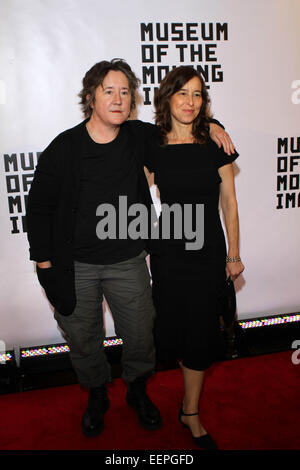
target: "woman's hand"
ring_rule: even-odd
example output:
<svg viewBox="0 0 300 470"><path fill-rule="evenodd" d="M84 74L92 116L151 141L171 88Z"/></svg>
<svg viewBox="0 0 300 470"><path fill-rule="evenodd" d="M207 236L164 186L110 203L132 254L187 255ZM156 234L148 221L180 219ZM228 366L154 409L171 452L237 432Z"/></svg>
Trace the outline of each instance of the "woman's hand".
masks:
<svg viewBox="0 0 300 470"><path fill-rule="evenodd" d="M211 138L218 146L220 149L222 145L224 150L228 155L234 154L235 153L235 149L232 141L229 135L223 128L218 125L214 123L209 123L210 129L210 136Z"/></svg>
<svg viewBox="0 0 300 470"><path fill-rule="evenodd" d="M226 265L226 272L227 278L230 277L232 281L235 281L238 277L244 270L245 268L242 262L240 261L236 262L227 262Z"/></svg>
<svg viewBox="0 0 300 470"><path fill-rule="evenodd" d="M155 185L156 187L156 196L159 200L160 198L160 193L159 189L155 183L155 175L153 171L151 174L146 166L144 166L144 172L147 179L149 188L151 188L152 185Z"/></svg>

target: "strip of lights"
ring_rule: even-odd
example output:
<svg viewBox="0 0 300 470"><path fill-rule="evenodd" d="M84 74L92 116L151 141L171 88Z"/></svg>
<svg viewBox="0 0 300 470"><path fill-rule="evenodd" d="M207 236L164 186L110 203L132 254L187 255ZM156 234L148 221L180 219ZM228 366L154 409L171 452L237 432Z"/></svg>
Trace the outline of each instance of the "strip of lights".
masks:
<svg viewBox="0 0 300 470"><path fill-rule="evenodd" d="M300 321L300 313L296 313L294 314L289 314L273 316L273 317L260 318L252 320L239 321L238 324L240 325L242 329L246 329L263 327L275 325L291 323L298 322Z"/></svg>
<svg viewBox="0 0 300 470"><path fill-rule="evenodd" d="M24 349L21 350L20 353L21 358L25 358L41 356L47 356L65 353L67 353L70 351L69 347L65 344L48 346L42 347L36 347ZM108 339L104 340L104 347L111 347L116 346L124 344L123 343L122 339L114 338L112 339Z"/></svg>
<svg viewBox="0 0 300 470"><path fill-rule="evenodd" d="M122 339L120 339L114 338L116 339L112 339L104 340L104 347L108 347L113 346L122 345L123 343Z"/></svg>
<svg viewBox="0 0 300 470"><path fill-rule="evenodd" d="M13 357L9 352L7 352L3 354L0 354L0 364L4 364L10 361L12 361Z"/></svg>
<svg viewBox="0 0 300 470"><path fill-rule="evenodd" d="M270 317L253 319L254 320L242 320L238 322L239 326L243 329L249 329L269 326L289 323L300 322L300 313L291 314L279 315ZM47 356L66 353L70 352L69 347L65 344L60 344L56 345L48 346L37 348L39 347L34 347L26 349L21 349L20 354L21 358L25 358L41 356ZM104 340L104 347L110 347L122 345L123 343L122 339L118 338L112 338ZM0 355L0 364L6 361L12 360L12 355L8 353L5 355Z"/></svg>
<svg viewBox="0 0 300 470"><path fill-rule="evenodd" d="M69 347L65 345L55 345L53 346L36 348L32 348L22 349L20 354L21 358L35 357L40 356L46 356L64 353L69 352Z"/></svg>

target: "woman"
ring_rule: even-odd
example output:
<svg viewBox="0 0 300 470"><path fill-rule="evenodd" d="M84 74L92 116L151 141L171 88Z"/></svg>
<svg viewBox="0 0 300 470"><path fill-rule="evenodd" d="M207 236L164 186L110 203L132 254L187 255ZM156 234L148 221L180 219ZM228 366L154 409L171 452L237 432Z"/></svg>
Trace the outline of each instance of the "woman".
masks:
<svg viewBox="0 0 300 470"><path fill-rule="evenodd" d="M149 148L146 166L150 172L154 172L155 183L159 187L161 202L170 206L175 203L180 204L183 214L187 204L193 207L193 221L195 225L197 205L204 204L204 243L202 248L196 250L186 249L186 238L161 239L151 255L151 267L153 283L153 298L157 313L155 334L158 358L165 359L177 358L182 369L184 384L184 396L178 419L183 426L189 428L196 444L204 449L216 449L217 445L201 424L198 414L198 409L205 371L217 357L220 335L219 317L220 309L219 299L227 276L235 280L244 269L239 254L239 229L232 163L238 157L237 153L229 156L209 138L209 98L204 81L199 73L191 67L182 66L173 70L164 78L155 97L156 121L159 131L158 139ZM226 257L226 244L218 212L219 198L224 216L227 234L228 249Z"/></svg>

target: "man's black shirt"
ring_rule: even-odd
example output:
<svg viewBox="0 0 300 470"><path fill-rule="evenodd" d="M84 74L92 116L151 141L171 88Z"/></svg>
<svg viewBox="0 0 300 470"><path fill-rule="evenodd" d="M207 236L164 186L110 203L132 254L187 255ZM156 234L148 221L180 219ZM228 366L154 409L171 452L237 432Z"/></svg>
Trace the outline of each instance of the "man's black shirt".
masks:
<svg viewBox="0 0 300 470"><path fill-rule="evenodd" d="M135 159L130 134L126 126L121 126L119 133L113 141L106 144L99 144L93 141L85 127L84 134L84 150L80 183L80 193L76 221L74 245L74 259L78 261L93 264L113 264L137 256L144 248L143 240L119 239L119 196L127 196L127 207L138 202L138 176L137 163ZM116 239L99 239L96 232L96 227L102 217L96 215L96 211L100 204L109 204L115 208L116 220ZM128 217L128 223L133 219Z"/></svg>

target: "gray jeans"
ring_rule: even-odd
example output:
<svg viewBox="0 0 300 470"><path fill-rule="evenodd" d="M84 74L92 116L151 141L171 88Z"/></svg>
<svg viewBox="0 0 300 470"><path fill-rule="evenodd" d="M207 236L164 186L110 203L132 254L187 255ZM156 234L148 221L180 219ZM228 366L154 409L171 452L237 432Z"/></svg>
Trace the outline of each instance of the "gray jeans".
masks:
<svg viewBox="0 0 300 470"><path fill-rule="evenodd" d="M145 260L146 253L144 250L139 256L119 263L108 265L97 265L75 262L75 283L77 302L74 312L69 316L63 316L55 309L55 318L65 337L70 349L70 357L80 384L87 387L93 387L100 386L110 380L110 369L103 347L105 336L103 321L102 301L104 295L112 313L116 335L123 339L122 358L123 373L122 378L129 383L138 377L152 372L155 365L155 356L153 340L153 325L155 314L152 298L149 273Z"/></svg>

